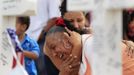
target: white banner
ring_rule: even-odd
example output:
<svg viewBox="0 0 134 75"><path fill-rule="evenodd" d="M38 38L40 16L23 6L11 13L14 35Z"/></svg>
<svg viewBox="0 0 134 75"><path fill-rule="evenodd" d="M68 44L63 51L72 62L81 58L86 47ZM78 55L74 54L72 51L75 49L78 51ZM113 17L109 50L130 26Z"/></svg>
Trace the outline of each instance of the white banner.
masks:
<svg viewBox="0 0 134 75"><path fill-rule="evenodd" d="M2 32L2 41L1 39L2 42L0 44L1 47L0 50L1 48L0 53L0 75L28 75L25 70L23 66L21 65L17 55L16 54L15 49L11 41L11 39L7 31L3 31L5 32ZM14 63L14 59L16 62L16 66L14 66L13 61Z"/></svg>
<svg viewBox="0 0 134 75"><path fill-rule="evenodd" d="M36 14L37 6L37 2L36 1L38 0L2 0L2 10L1 11L4 16L7 16L11 15L9 16L14 15L35 15Z"/></svg>
<svg viewBox="0 0 134 75"><path fill-rule="evenodd" d="M95 4L95 0L67 0L67 8L69 11L74 10L85 10L83 11L87 10L88 11L94 9Z"/></svg>
<svg viewBox="0 0 134 75"><path fill-rule="evenodd" d="M67 7L69 11L76 10L81 10L86 11L93 10L98 8L102 8L105 9L103 8L110 9L119 9L130 8L134 8L134 0L67 0Z"/></svg>

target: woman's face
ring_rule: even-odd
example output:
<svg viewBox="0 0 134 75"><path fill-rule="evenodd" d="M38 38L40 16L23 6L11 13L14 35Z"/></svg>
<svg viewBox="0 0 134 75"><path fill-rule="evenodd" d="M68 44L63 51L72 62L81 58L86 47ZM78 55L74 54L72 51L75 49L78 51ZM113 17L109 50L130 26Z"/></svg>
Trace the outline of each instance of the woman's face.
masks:
<svg viewBox="0 0 134 75"><path fill-rule="evenodd" d="M128 26L129 30L129 32L130 36L134 36L134 19L133 19Z"/></svg>
<svg viewBox="0 0 134 75"><path fill-rule="evenodd" d="M129 31L134 33L134 18L133 21L131 21L128 27L129 27Z"/></svg>
<svg viewBox="0 0 134 75"><path fill-rule="evenodd" d="M84 15L83 12L76 12L68 11L70 12L66 12L63 17L64 19L68 20L73 24L75 28L79 29L83 29L84 28L86 24L86 20Z"/></svg>
<svg viewBox="0 0 134 75"><path fill-rule="evenodd" d="M67 37L68 36L64 34L68 34L64 32L63 33L59 32L56 33L51 35L56 35L56 37L50 35L47 37L46 38L46 45L49 50L50 52L51 50L52 55L61 59L64 60L70 55L72 51L72 47L73 47L71 43Z"/></svg>

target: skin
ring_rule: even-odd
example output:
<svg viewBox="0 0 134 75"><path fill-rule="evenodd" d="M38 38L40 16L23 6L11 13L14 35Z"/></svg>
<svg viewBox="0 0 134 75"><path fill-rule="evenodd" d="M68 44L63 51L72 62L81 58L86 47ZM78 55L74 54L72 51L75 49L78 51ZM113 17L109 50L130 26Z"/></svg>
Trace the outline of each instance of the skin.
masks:
<svg viewBox="0 0 134 75"><path fill-rule="evenodd" d="M60 37L60 34L62 34L62 37L64 35L68 40L69 42L70 40L70 43L66 42L68 44L70 44L74 46L70 49L71 51L68 51L70 52L63 50L65 51L59 50L57 52L56 49L51 49L53 50L47 49L48 50L52 52L50 53L55 53L55 52L56 50L56 55L57 54L59 53L60 55L62 52L69 53L71 52L72 54L72 56L67 56L65 60L64 60L58 56L59 55L55 56L49 58L52 59L53 63L59 67L56 67L60 70L60 74L58 75L78 75L78 73L74 74L71 74L74 72L78 72L78 69L77 71L75 70L76 68L76 66L75 66L73 62L75 62L75 64L79 64L74 61L77 59L82 57L76 52L82 52L82 49L80 48L81 44L80 39L81 41L80 35L78 33L71 31L67 29L67 31L70 35L69 37L68 35L64 33L56 33L54 34ZM129 41L125 41L124 39L123 43L121 43L122 52L124 50L130 51L128 52L133 52L130 50L134 50L129 47L133 47L133 42ZM75 67L74 69L70 70L68 67L70 63L73 67ZM51 44L53 43L55 45L59 42L56 40L55 40L55 38ZM53 37L51 36L46 37L50 39L47 40L52 40ZM73 57L73 53L74 54L75 54L79 57L75 58ZM60 39L64 40L64 38L60 38ZM54 43L54 40L56 41L56 43ZM61 64L63 64L62 67L61 66L60 68ZM132 54L132 55L134 54L130 53L128 54ZM62 70L64 69L67 71ZM130 46L127 46L128 45ZM59 59L56 59L57 58ZM123 61L124 63L124 60ZM61 62L58 62L59 61Z"/></svg>
<svg viewBox="0 0 134 75"><path fill-rule="evenodd" d="M20 24L17 20L16 23L16 33L18 36L19 41L22 42L24 40L26 28L28 26L24 24L25 25L21 25L21 22ZM24 56L32 59L37 59L38 57L35 53L24 50L23 51Z"/></svg>
<svg viewBox="0 0 134 75"><path fill-rule="evenodd" d="M75 28L80 29L86 28L85 27L86 23L85 14L84 16L83 12L79 11L68 11L70 12L66 12L63 17L64 19L68 20L73 24Z"/></svg>
<svg viewBox="0 0 134 75"><path fill-rule="evenodd" d="M64 70L65 66L64 68L59 66L62 64L63 66L65 65L69 63L70 62L63 63L67 60L66 58L72 54L72 58L74 58L76 59L72 62L71 63L73 67L73 62L75 65L74 69L71 69L72 72L74 72L74 70L78 73L80 63L81 57L81 45L77 47L75 47L72 43L71 45L74 47L70 50L71 49L67 49L66 51L71 51L67 53L68 52L62 52L62 49L65 51L62 47L61 49L60 47L61 51L60 53L59 50L52 51L52 52L53 53L49 52L49 48L46 47L46 51L44 53L49 56L49 57L56 66L60 71L60 75L65 75L63 74L72 75L70 74L74 75L78 75L76 74L72 74L74 73L68 74L66 74L71 72L69 71L70 72L66 71L61 71L62 69L60 68L63 68ZM77 11L74 12L71 11L67 12L66 12L63 17L64 19L69 20L72 24L73 22L74 27L78 29L79 30L84 29L86 26L86 19L84 14L82 13L84 12L79 11L75 12ZM48 32L47 31L54 25L55 25L54 23L55 21L55 17L54 19L50 19L50 21L48 21L47 25L44 29L44 31ZM46 41L49 40L49 42L53 41L53 42L56 40L52 40L46 39ZM61 46L59 43L59 46L63 47L65 46ZM89 32L87 33L90 33L90 29ZM67 44L69 45L71 43ZM77 67L77 72L76 70ZM71 61L71 59L69 60ZM66 70L68 70L67 68ZM73 49L75 50L72 50Z"/></svg>
<svg viewBox="0 0 134 75"><path fill-rule="evenodd" d="M61 67L60 67L62 63L62 65L67 65L66 67L63 68L62 66L62 69L64 69L70 65L67 65L68 64L68 62L65 63L66 60L68 59L66 57L69 57L69 53L72 54L72 58L70 58L70 60L68 60L69 62L72 61L71 63L69 63L69 64L73 64L73 62L75 62L76 65L76 63L75 60L80 60L81 57L81 54L76 52L83 52L81 50L82 47L79 45L79 46L76 46L74 47L75 44L77 44L77 43L75 43L77 41L75 40L77 37L75 37L75 39L74 38L71 40L71 39L69 39L73 47L71 50L71 51L70 50L68 54L66 53L63 55L64 56L63 58L61 58L62 55L59 54L64 53L62 50L61 51L59 50L55 52L53 51L53 52L50 52L50 49L46 47L46 46L44 47L47 50L44 53L49 56L49 57L56 66L60 70L60 73L61 75L65 75L66 74L66 75L71 75L71 74L68 74L70 71L63 71L61 70ZM76 28L81 29L85 27L85 20L84 20L84 17L82 12L67 12L67 13L65 13L65 15L63 16L63 18L68 20L74 24ZM52 41L53 43L55 40L52 40L48 42L51 42ZM73 59L76 56L78 57L76 59ZM81 18L83 19L81 21L79 20ZM70 32L70 34L75 32ZM126 44L129 45L129 42ZM49 39L46 40L50 40L50 36ZM73 59L74 61L72 61L71 59ZM72 72L75 70L72 70ZM78 47L80 46L81 48ZM81 15L81 17L79 15ZM75 41L73 41L74 39ZM65 55L65 54L67 54L67 55ZM75 74L72 74L75 75ZM123 45L123 43L122 44ZM67 56L65 57L65 56ZM77 68L75 67L75 68ZM67 69L68 70L68 68ZM49 30L49 29L48 29ZM68 31L69 31L69 30ZM72 41L73 41L73 42ZM71 52L71 53L70 52ZM78 62L78 61L77 61ZM77 71L78 72L78 71ZM77 75L77 74L76 75Z"/></svg>
<svg viewBox="0 0 134 75"><path fill-rule="evenodd" d="M134 36L134 19L133 19L128 26L129 30L129 34L130 36Z"/></svg>
<svg viewBox="0 0 134 75"><path fill-rule="evenodd" d="M53 34L57 36L50 35L46 37L45 52L45 54L49 56L52 61L60 71L60 75L78 75L79 68L80 62L79 62L81 58L82 47L81 46L81 38L80 34L77 33L73 31L69 31L67 28L69 35L70 33L70 37L67 33L63 32L58 32ZM74 68L68 69L68 68L70 64L72 64L70 65ZM61 43L59 40L60 38L62 41ZM58 36L60 37L55 37ZM62 58L61 56L62 53ZM64 69L65 71L62 70Z"/></svg>
<svg viewBox="0 0 134 75"><path fill-rule="evenodd" d="M57 32L57 33L51 35L46 38L46 44L49 49L51 49L53 57L54 56L60 57L58 58L61 59L65 60L70 54L72 50L72 45L69 40L64 34L65 33L61 33ZM56 37L53 36L56 35Z"/></svg>
<svg viewBox="0 0 134 75"><path fill-rule="evenodd" d="M86 19L84 14L82 14L84 13L80 11L74 12L68 11L70 12L66 12L63 17L65 19L70 21L74 26L75 27L80 30L86 27ZM55 17L49 20L48 21L46 27L44 29L45 33L46 32L52 27L55 25L55 20L56 22L57 17ZM88 28L88 27L87 26L87 28ZM90 31L90 30L89 29L89 31Z"/></svg>

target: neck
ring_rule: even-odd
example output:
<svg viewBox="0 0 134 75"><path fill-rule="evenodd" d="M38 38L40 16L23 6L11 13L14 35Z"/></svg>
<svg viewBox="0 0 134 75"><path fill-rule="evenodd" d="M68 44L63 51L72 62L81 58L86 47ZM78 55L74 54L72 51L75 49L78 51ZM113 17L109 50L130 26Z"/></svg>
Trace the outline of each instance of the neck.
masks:
<svg viewBox="0 0 134 75"><path fill-rule="evenodd" d="M25 33L23 34L18 35L18 38L20 42L23 41L24 37L25 37Z"/></svg>

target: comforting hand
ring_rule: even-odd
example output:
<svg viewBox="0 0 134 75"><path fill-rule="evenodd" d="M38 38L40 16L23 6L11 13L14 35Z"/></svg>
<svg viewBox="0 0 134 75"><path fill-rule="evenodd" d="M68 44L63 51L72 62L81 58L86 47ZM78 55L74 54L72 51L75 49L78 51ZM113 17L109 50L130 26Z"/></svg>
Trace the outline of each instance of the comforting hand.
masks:
<svg viewBox="0 0 134 75"><path fill-rule="evenodd" d="M78 59L78 61L82 60L80 58L81 58L82 50L82 44L81 40L82 42L81 35L80 34L74 31L72 31L67 28L65 28L67 32L70 36L68 36L69 40L73 45L72 55L76 56L80 59Z"/></svg>
<svg viewBox="0 0 134 75"><path fill-rule="evenodd" d="M59 75L78 75L79 68L80 66L80 62L76 61L77 57L75 56L70 55L61 65L60 67L60 71Z"/></svg>
<svg viewBox="0 0 134 75"><path fill-rule="evenodd" d="M74 45L72 46L80 46L81 44L81 35L78 33L74 31L72 31L67 28L65 28L67 32L70 36L69 37L70 42Z"/></svg>

